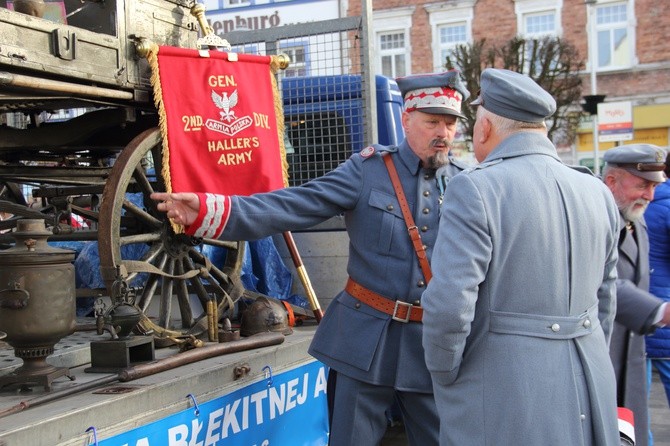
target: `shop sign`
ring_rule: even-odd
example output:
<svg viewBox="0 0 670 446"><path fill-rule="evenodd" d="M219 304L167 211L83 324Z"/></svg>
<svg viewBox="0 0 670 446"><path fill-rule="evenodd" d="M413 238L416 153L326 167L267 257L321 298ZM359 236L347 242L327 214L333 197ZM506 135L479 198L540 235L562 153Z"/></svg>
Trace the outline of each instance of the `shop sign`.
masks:
<svg viewBox="0 0 670 446"><path fill-rule="evenodd" d="M624 141L628 141L633 139L633 122L632 103L629 101L621 102L606 102L598 104L598 142Z"/></svg>

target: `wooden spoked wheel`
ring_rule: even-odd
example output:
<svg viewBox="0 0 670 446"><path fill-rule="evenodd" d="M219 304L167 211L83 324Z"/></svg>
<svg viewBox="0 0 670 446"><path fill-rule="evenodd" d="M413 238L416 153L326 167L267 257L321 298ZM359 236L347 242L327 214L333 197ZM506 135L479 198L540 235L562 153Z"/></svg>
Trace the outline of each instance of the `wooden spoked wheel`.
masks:
<svg viewBox="0 0 670 446"><path fill-rule="evenodd" d="M103 192L98 233L101 273L112 298L120 277L132 292L132 301L142 312L140 327L158 340L204 334L207 330L206 304L216 298L217 319L233 314L235 302L240 298L244 290L239 278L244 252L244 242L226 242L210 239L195 239L175 232L165 214L157 210L156 203L148 197L152 192L166 190L161 176L162 162L162 141L159 129L150 129L138 135L125 148L115 162Z"/></svg>

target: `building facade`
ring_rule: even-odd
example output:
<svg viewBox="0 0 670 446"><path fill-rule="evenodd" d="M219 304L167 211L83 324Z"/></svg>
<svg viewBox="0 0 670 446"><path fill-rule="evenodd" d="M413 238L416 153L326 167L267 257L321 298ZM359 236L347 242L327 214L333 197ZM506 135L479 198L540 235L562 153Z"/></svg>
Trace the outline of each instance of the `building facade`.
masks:
<svg viewBox="0 0 670 446"><path fill-rule="evenodd" d="M632 106L633 138L624 143L644 142L668 147L670 126L670 40L664 38L670 30L670 3L651 0L453 0L438 2L415 0L374 0L374 29L378 72L391 76L396 76L444 69L447 54L453 46L485 39L492 44L502 44L516 36L533 37L552 35L560 37L572 43L583 57L586 69L583 73L583 95L605 95L605 102L630 102ZM594 166L594 156L614 146L617 142L600 142L594 147L593 118L586 114L574 145L561 155L569 161ZM349 1L348 14L360 14L360 2Z"/></svg>
<svg viewBox="0 0 670 446"><path fill-rule="evenodd" d="M501 45L516 36L530 37L557 36L573 44L585 62L583 76L583 95L605 95L604 102L630 103L632 110L632 139L623 142L644 142L668 147L670 127L670 40L665 37L670 31L670 2L654 0L448 0L439 2L422 0L373 0L374 70L390 77L443 70L448 52L457 45L486 39L490 44ZM258 16L268 16L263 27L345 16L361 16L362 1L352 0L247 0L208 0L208 15L217 30L216 21L222 22L218 29L226 31L225 23L242 23L256 11ZM623 141L601 142L593 130L594 118L586 113L573 146L564 148L561 155L568 161L593 166L595 156ZM575 112L581 111L580 104L575 104Z"/></svg>

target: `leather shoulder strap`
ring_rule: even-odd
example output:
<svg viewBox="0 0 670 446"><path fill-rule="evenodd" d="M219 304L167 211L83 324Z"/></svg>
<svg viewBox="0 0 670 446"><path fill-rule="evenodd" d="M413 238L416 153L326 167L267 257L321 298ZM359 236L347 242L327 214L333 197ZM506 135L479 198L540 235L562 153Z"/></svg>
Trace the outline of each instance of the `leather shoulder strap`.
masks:
<svg viewBox="0 0 670 446"><path fill-rule="evenodd" d="M427 258L427 254L423 245L418 228L415 223L413 218L396 169L391 156L385 152L382 157L385 163L401 208L402 213L408 230L409 235L414 247L422 271L427 284L432 279L432 272Z"/></svg>

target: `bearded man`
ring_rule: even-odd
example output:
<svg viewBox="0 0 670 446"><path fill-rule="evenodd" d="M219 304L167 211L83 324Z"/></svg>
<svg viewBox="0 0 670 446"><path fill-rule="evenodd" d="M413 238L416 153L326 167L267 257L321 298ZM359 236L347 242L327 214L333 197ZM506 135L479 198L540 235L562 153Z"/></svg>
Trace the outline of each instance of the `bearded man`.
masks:
<svg viewBox="0 0 670 446"><path fill-rule="evenodd" d="M621 228L619 243L619 259L617 265L617 309L610 347L610 354L614 367L617 380L617 397L619 406L633 410L637 446L649 445L648 430L649 421L645 342L644 335L670 323L670 305L649 293L649 242L643 214L654 196L654 189L666 179L664 174L666 153L662 148L647 144L630 144L608 150L603 157L606 164L602 174L603 180L611 191L620 212Z"/></svg>

